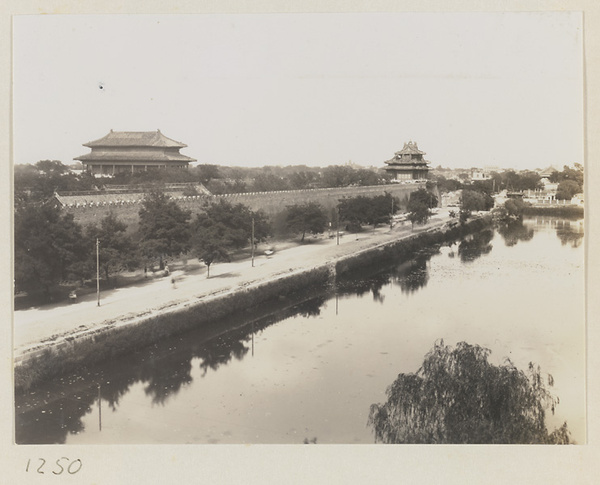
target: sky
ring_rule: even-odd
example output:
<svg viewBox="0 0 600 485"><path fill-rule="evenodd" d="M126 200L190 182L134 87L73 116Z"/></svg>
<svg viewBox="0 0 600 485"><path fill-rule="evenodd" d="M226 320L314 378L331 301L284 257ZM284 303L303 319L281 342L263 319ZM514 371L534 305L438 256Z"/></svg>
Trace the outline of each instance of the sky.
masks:
<svg viewBox="0 0 600 485"><path fill-rule="evenodd" d="M13 159L16 164L52 159L71 165L73 158L91 151L81 144L104 137L109 131L156 131L189 146L180 151L202 163L239 166L356 164L381 167L408 141L416 141L432 165L452 168L489 167L532 169L583 162L583 60L581 12L542 12L528 13L273 14L225 15L42 15L13 17Z"/></svg>

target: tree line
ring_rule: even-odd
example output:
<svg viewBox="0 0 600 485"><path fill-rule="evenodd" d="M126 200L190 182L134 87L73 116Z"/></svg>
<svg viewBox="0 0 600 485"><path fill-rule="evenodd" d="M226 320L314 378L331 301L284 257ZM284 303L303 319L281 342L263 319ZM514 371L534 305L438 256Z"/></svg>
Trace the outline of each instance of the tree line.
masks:
<svg viewBox="0 0 600 485"><path fill-rule="evenodd" d="M302 165L285 167L267 166L261 168L229 167L210 164L201 164L185 170L166 170L130 173L118 173L111 177L104 178L100 181L87 172L79 173L73 172L70 167L57 160L43 160L33 164L16 165L14 170L15 196L17 200L42 200L51 196L56 191L84 191L101 189L102 186L121 185L135 186L162 185L170 183L202 183L212 194L256 192L318 188L329 188L353 186L370 186L390 183L391 175L382 169L372 168L359 168L348 165L334 165L322 168Z"/></svg>
<svg viewBox="0 0 600 485"><path fill-rule="evenodd" d="M520 171L509 170L502 172L491 172L490 179L471 181L449 179L440 175L433 175L432 180L436 182L441 193L463 190L470 190L484 194L489 195L505 190L512 192L520 192L528 190L538 190L543 189L542 177L536 172L528 170ZM560 200L570 200L575 194L583 192L584 184L584 170L582 165L575 163L573 168L565 165L562 171L555 171L548 178L550 182L558 184L556 198Z"/></svg>
<svg viewBox="0 0 600 485"><path fill-rule="evenodd" d="M250 241L252 219L255 226L255 242L264 240L269 233L269 224L265 215L260 211L252 211L241 204L234 205L224 200L206 205L205 211L192 219L191 211L180 208L175 201L160 191L156 190L146 195L139 212L139 229L133 233L113 213L109 213L96 224L89 224L84 227L76 222L72 214L63 212L49 203L15 204L15 291L41 292L46 299L51 298L51 290L62 281L83 281L95 278L97 267L97 257L103 279L108 282L111 275L127 270L144 268L145 272L164 268L168 259L186 255L198 258L209 267L215 259L226 260L231 252L248 245Z"/></svg>
<svg viewBox="0 0 600 485"><path fill-rule="evenodd" d="M233 204L225 200L205 203L202 212L192 217L191 211L182 209L174 200L156 188L145 195L139 211L139 225L135 232L111 212L98 222L83 226L76 222L73 215L49 203L32 200L15 201L14 237L15 245L15 291L39 294L44 299L50 299L53 291L64 281L74 285L96 278L96 270L100 270L104 284L108 284L111 277L121 272L144 269L145 273L163 269L173 258L196 258L206 265L208 278L212 263L229 261L235 252L267 240L270 236L285 237L298 237L304 243L306 234L319 234L339 228L352 231L360 231L363 225L389 224L394 214L406 208L399 199L388 193L371 197L362 196L343 198L332 211L315 202L286 206L271 220L261 210L255 211L242 204ZM419 189L409 199L409 213L426 210L411 222L426 223L431 207L437 206L437 197L424 189ZM284 230L274 230L273 219L281 222Z"/></svg>

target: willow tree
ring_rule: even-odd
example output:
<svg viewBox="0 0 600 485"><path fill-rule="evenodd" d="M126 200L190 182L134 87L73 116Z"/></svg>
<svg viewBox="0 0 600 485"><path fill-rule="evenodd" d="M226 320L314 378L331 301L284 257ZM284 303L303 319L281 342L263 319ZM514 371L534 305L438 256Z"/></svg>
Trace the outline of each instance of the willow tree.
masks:
<svg viewBox="0 0 600 485"><path fill-rule="evenodd" d="M518 370L508 359L503 365L494 365L488 362L489 349L461 342L454 348L447 346L440 339L426 356L420 369L415 373L401 374L387 390L387 403L371 405L368 424L373 427L376 441L386 443L411 443L434 444L439 443L470 444L569 444L570 434L566 423L549 434L545 424L546 413L548 409L553 413L559 400L546 389L554 384L551 376L543 377L539 367L530 363L527 371Z"/></svg>

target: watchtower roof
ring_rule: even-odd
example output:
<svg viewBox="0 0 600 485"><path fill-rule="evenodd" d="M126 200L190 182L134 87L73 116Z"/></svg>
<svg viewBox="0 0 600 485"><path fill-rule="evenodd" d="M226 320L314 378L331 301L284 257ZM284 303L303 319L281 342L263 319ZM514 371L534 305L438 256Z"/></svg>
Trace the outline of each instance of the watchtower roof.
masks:
<svg viewBox="0 0 600 485"><path fill-rule="evenodd" d="M416 155L423 155L426 153L419 150L416 142L408 141L410 142L404 143L403 149L395 153L395 155L403 155L407 154Z"/></svg>

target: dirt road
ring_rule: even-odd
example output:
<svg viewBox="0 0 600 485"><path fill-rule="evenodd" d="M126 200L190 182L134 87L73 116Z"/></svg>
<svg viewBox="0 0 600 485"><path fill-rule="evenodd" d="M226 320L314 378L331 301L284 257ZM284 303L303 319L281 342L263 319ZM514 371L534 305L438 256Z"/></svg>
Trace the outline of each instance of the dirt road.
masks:
<svg viewBox="0 0 600 485"><path fill-rule="evenodd" d="M172 303L185 301L230 289L236 286L267 279L291 270L314 266L360 250L442 225L449 220L447 212L440 212L429 221L427 225L415 227L414 233L409 223L395 226L390 232L390 227L383 227L357 234L346 234L341 237L339 246L335 238L320 237L311 239L311 243L276 251L272 256L268 257L263 253L258 254L252 267L250 259L228 263L215 263L210 270L210 278L206 279L206 267L192 272L175 271L169 276L150 280L132 286L101 292L98 307L96 294L86 295L73 304L68 303L51 305L16 311L14 315L14 346L16 353L53 336L69 333L77 329L93 328L106 322L149 311L157 311Z"/></svg>

